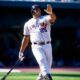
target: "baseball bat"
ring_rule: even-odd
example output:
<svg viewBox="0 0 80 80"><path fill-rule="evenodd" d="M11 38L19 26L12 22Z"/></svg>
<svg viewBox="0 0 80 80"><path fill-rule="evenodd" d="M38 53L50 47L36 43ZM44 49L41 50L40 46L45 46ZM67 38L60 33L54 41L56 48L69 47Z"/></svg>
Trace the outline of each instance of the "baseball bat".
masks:
<svg viewBox="0 0 80 80"><path fill-rule="evenodd" d="M20 64L20 60L17 60L16 62L11 68L3 77L1 80L5 80L10 73L15 67L16 66L17 66L19 62Z"/></svg>

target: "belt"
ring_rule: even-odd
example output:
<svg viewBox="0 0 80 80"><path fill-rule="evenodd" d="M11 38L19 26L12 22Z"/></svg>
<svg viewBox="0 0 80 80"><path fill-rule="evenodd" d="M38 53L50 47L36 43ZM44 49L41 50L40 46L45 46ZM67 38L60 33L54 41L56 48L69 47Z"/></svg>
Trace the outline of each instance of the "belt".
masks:
<svg viewBox="0 0 80 80"><path fill-rule="evenodd" d="M48 42L33 42L33 44L42 45L48 44L52 42L50 41L46 41Z"/></svg>

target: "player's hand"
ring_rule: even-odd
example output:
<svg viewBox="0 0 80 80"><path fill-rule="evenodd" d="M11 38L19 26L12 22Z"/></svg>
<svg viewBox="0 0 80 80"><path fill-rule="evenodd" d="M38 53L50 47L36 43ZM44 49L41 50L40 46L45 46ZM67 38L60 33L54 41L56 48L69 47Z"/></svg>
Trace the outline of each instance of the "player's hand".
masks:
<svg viewBox="0 0 80 80"><path fill-rule="evenodd" d="M47 6L47 7L48 8L43 10L48 14L52 14L53 12L52 11L52 7L49 3Z"/></svg>
<svg viewBox="0 0 80 80"><path fill-rule="evenodd" d="M23 61L24 57L25 58L22 52L19 52L19 60L22 61Z"/></svg>

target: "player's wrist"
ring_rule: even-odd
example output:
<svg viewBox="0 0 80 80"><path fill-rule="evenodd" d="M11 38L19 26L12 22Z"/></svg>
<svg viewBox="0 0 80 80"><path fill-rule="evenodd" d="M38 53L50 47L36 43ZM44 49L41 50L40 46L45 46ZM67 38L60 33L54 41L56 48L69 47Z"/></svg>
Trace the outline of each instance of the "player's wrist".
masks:
<svg viewBox="0 0 80 80"><path fill-rule="evenodd" d="M24 53L21 51L19 51L19 53Z"/></svg>

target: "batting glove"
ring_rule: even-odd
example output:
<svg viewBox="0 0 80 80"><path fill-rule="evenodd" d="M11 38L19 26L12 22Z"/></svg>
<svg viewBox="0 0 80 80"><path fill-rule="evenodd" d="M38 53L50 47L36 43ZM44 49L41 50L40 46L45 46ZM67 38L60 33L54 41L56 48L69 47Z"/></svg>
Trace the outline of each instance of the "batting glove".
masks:
<svg viewBox="0 0 80 80"><path fill-rule="evenodd" d="M23 61L24 57L25 58L23 54L23 52L19 52L19 60L22 61Z"/></svg>

